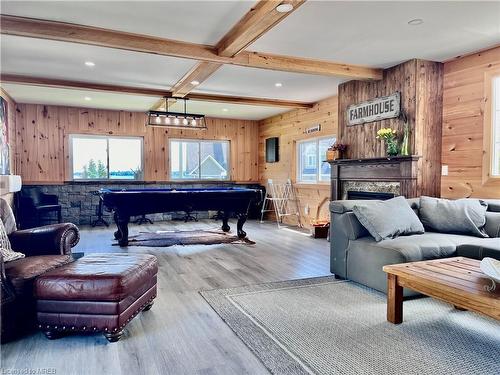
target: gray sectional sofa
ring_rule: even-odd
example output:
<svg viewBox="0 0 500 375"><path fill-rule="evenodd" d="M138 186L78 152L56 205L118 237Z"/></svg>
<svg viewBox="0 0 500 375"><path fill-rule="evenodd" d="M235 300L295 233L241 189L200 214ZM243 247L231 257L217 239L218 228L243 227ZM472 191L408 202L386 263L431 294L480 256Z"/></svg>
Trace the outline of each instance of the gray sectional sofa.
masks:
<svg viewBox="0 0 500 375"><path fill-rule="evenodd" d="M466 235L431 232L427 231L423 234L400 236L393 239L387 239L377 242L362 225L351 209L357 204L365 205L376 201L358 201L354 200L332 201L330 205L331 217L331 247L330 268L335 277L352 280L385 293L387 286L387 277L381 268L385 265L457 256L463 256L476 259L491 257L500 260L500 200L485 200L488 204L485 230L490 238L482 238ZM406 200L419 216L419 198ZM415 293L405 289L404 296L414 295Z"/></svg>

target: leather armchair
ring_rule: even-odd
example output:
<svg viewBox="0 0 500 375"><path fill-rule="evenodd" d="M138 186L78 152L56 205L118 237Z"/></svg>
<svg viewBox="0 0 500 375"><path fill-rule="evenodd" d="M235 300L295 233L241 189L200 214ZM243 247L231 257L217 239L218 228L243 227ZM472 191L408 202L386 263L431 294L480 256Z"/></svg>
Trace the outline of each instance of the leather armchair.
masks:
<svg viewBox="0 0 500 375"><path fill-rule="evenodd" d="M20 220L20 224L22 228L34 227L40 225L40 221L43 215L54 211L57 215L57 222L61 223L62 219L61 214L61 206L58 201L58 197L56 195L43 193L39 188L28 188L24 189L16 195L17 199L18 212Z"/></svg>
<svg viewBox="0 0 500 375"><path fill-rule="evenodd" d="M11 233L9 237L13 250L24 253L27 257L5 263L0 255L1 287L1 341L5 342L34 327L35 319L35 301L33 297L33 284L36 277L48 271L72 261L71 250L79 241L79 229L73 224L67 223L39 227L26 230L18 230Z"/></svg>

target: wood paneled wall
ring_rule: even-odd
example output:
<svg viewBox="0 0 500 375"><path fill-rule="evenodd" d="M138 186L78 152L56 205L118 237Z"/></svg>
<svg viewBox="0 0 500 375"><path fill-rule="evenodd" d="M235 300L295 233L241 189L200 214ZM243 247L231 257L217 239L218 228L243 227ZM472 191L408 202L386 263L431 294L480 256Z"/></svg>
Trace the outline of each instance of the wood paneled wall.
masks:
<svg viewBox="0 0 500 375"><path fill-rule="evenodd" d="M470 197L495 198L500 198L500 179L484 181L482 172L484 148L483 137L485 106L491 105L485 87L485 80L490 79L488 73L493 72L500 74L500 47L491 49L444 63L443 131L442 144L442 164L448 166L448 176L442 176L441 193L443 197L454 198Z"/></svg>
<svg viewBox="0 0 500 375"><path fill-rule="evenodd" d="M258 182L258 121L207 118L208 130L198 130L168 129L145 127L145 114L140 112L117 111L44 105L18 104L16 108L16 147L15 160L17 173L21 175L25 183L35 184L44 183L60 183L70 180L69 149L69 134L119 135L140 136L144 138L144 171L145 181L156 181L161 182L169 180L168 151L168 138L210 139L227 140L231 141L231 180L237 182Z"/></svg>
<svg viewBox="0 0 500 375"><path fill-rule="evenodd" d="M339 85L339 138L348 145L346 157L351 159L380 157L386 155L384 142L376 139L376 132L383 127L395 128L401 136L405 125L400 118L383 120L365 124L352 126L347 126L346 110L349 105L358 103L378 97L389 95L397 91L401 92L401 101L402 109L408 117L410 129L410 153L423 157L419 161L417 194L436 196L440 195L440 163L441 153L440 149L442 105L442 82L443 64L415 59L385 70L381 81L350 81Z"/></svg>
<svg viewBox="0 0 500 375"><path fill-rule="evenodd" d="M316 103L312 108L295 110L263 120L259 123L259 176L261 184L267 184L268 178L280 182L286 181L289 177L294 183L296 179L296 142L300 140L333 135L337 136L338 126L338 98L335 96ZM320 218L329 219L328 203L330 195L330 183L326 184L298 184L296 187L303 224L310 226L311 220L315 219L317 209L321 204ZM279 137L280 162L275 163L265 163L265 140L271 137ZM303 133L305 129L317 124L321 124L321 131L308 135ZM307 206L310 213L305 213Z"/></svg>

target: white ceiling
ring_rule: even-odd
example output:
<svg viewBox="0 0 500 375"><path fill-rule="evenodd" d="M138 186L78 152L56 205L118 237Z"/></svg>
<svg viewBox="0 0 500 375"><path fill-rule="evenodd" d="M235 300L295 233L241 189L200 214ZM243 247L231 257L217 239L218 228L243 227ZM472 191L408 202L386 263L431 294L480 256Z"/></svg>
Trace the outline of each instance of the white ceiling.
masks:
<svg viewBox="0 0 500 375"><path fill-rule="evenodd" d="M247 96L309 102L314 102L337 93L338 84L346 80L341 78L266 70L229 65L224 65L204 82L197 91L205 93L218 93L228 95L242 95L243 93ZM276 87L275 83L281 83L283 87Z"/></svg>
<svg viewBox="0 0 500 375"><path fill-rule="evenodd" d="M338 61L380 67L389 67L413 58L419 58L437 61L443 61L464 54L500 44L500 1L485 2L477 1L349 1L316 1L312 0L303 5L248 48L256 51ZM409 26L408 21L420 18L425 22L418 26Z"/></svg>
<svg viewBox="0 0 500 375"><path fill-rule="evenodd" d="M413 2L409 1L391 2L346 2L310 0L252 45L250 49L265 52L292 55L380 67L387 67L415 57L441 61L469 52L500 44L500 2ZM83 24L198 43L215 44L248 10L256 1L183 1L1 1L1 13ZM168 89L192 67L195 62L187 60L83 45L1 35L0 39L1 47L1 72L7 73L131 86ZM336 78L229 66L225 66L198 87L197 92L306 101L316 101L337 93L337 87L341 80ZM94 106L125 109L125 103L130 103L131 109L146 111L152 98L126 95L127 100L116 94L98 93L92 103L80 103L82 94L75 90L37 89L28 94L26 86L10 85L14 99L41 102L45 100L60 100L61 104ZM203 107L206 114L220 112L223 107L231 110L220 116L254 119L286 111L287 109L205 103ZM409 26L407 21L421 17L425 22L419 26ZM83 64L86 60L94 61L96 66L90 69ZM284 84L280 89L273 86L277 82ZM67 97L63 94L65 90L73 93Z"/></svg>
<svg viewBox="0 0 500 375"><path fill-rule="evenodd" d="M150 35L196 43L207 44L216 44L245 13L249 10L256 0L218 1L207 0L203 1L178 0L158 1L15 1L1 1L1 13L36 18L74 23L129 32Z"/></svg>
<svg viewBox="0 0 500 375"><path fill-rule="evenodd" d="M0 57L2 73L15 74L80 81L163 89L167 90L174 84L192 67L193 61L189 60L101 47L80 44L14 36L2 35L0 39ZM95 67L88 67L84 64L87 60L95 63Z"/></svg>
<svg viewBox="0 0 500 375"><path fill-rule="evenodd" d="M155 104L158 99L154 97L102 92L83 90L55 88L25 85L2 83L1 87L6 90L13 99L19 103L28 103L53 105L76 106L80 107L119 110L143 111ZM87 95L93 100L88 101L84 100Z"/></svg>
<svg viewBox="0 0 500 375"><path fill-rule="evenodd" d="M38 86L2 83L1 87L7 91L16 102L37 104L58 105L77 107L147 112L157 101L156 97L103 92L75 89L67 89L43 87ZM187 112L203 114L210 117L241 119L258 120L276 115L289 110L285 108L254 106L235 104L207 102L188 100L187 105ZM182 101L178 101L176 104L169 106L169 110L180 112L184 110ZM91 100L85 100L85 96L91 98Z"/></svg>

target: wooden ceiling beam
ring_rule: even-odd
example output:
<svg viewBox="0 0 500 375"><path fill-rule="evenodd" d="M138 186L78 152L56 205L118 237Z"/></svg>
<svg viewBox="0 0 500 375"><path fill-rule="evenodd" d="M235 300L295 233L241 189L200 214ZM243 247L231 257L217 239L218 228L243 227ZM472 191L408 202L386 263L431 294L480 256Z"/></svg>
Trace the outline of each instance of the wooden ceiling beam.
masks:
<svg viewBox="0 0 500 375"><path fill-rule="evenodd" d="M0 83L8 83L47 87L70 89L76 89L138 95L149 96L164 98L172 98L172 92L167 90L131 87L75 81L17 75L5 74L0 74ZM311 108L314 103L274 99L268 99L249 97L219 95L205 94L190 94L185 97L193 100L218 102L247 105L266 106L289 108ZM164 99L161 99L157 102L163 107Z"/></svg>
<svg viewBox="0 0 500 375"><path fill-rule="evenodd" d="M284 2L281 0L259 0L233 27L219 42L215 47L219 56L233 57L283 19L291 13L279 13L275 8ZM184 97L219 69L224 64L202 61L198 63L172 87L173 97ZM307 0L287 0L286 3L291 3L294 7L293 11Z"/></svg>
<svg viewBox="0 0 500 375"><path fill-rule="evenodd" d="M6 15L0 15L1 34L28 37L76 43L154 54L211 62L282 71L343 77L354 79L373 79L378 80L382 78L382 69L319 60L246 51L240 53L233 57L219 56L216 47L118 31L55 21L44 20Z"/></svg>
<svg viewBox="0 0 500 375"><path fill-rule="evenodd" d="M218 55L226 57L233 57L242 51L252 43L285 18L303 4L307 0L259 0L233 27L219 42L216 46ZM293 10L285 13L281 13L276 10L277 6L284 3L293 5Z"/></svg>
<svg viewBox="0 0 500 375"><path fill-rule="evenodd" d="M183 76L172 88L172 95L175 97L184 97L195 88L209 77L224 64L202 61L194 65L192 69Z"/></svg>

